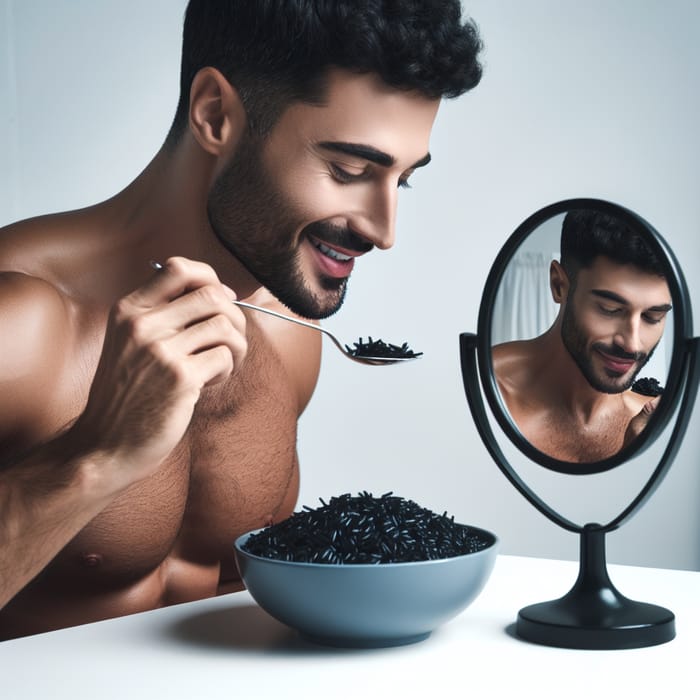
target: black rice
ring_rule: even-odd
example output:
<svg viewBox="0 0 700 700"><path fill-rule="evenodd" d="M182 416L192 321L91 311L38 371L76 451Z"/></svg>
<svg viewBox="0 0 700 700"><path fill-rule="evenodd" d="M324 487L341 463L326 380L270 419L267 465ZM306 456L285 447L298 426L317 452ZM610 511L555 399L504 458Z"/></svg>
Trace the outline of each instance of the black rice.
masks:
<svg viewBox="0 0 700 700"><path fill-rule="evenodd" d="M387 343L380 339L374 341L370 335L366 343L361 337L358 342L353 343L354 347L345 346L348 351L355 357L373 357L401 359L416 358L424 353L413 351L405 341L401 346L393 344Z"/></svg>
<svg viewBox="0 0 700 700"><path fill-rule="evenodd" d="M657 379L649 377L645 378L641 378L635 381L632 386L632 390L637 393L647 396L653 397L661 395L663 392L663 388Z"/></svg>
<svg viewBox="0 0 700 700"><path fill-rule="evenodd" d="M413 501L394 496L391 492L376 498L366 491L354 497L349 494L334 497L327 503L319 499L322 505L315 509L306 506L285 520L252 534L242 547L246 552L262 557L297 562L339 564L373 564L420 561L448 558L479 551L493 544L493 539L486 532L453 522L454 516L440 515L419 506Z"/></svg>

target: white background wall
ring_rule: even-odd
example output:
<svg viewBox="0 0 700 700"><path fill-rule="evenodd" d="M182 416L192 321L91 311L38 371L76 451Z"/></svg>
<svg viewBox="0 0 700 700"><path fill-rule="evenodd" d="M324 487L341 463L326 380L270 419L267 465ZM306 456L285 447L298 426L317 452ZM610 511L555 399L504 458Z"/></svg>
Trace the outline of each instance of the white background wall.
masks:
<svg viewBox="0 0 700 700"><path fill-rule="evenodd" d="M433 164L414 178L414 189L403 193L396 249L366 257L356 269L345 308L326 324L349 341L368 335L409 343L426 354L420 361L396 368L365 368L345 360L328 345L317 393L301 422L302 504L317 505L317 499L348 491L393 492L499 534L503 552L576 559L577 539L544 519L512 488L490 460L474 428L463 393L458 358L458 333L475 330L481 292L490 264L509 234L536 209L564 198L586 196L613 200L638 212L655 226L673 247L685 271L698 322L700 278L700 136L700 47L696 39L700 6L695 0L469 0L464 6L481 27L486 46L484 80L474 92L442 106L432 141ZM90 204L114 193L136 176L160 147L176 105L182 0L0 0L0 224L32 215ZM610 561L700 570L700 431L691 429L668 476L641 513L608 538ZM547 475L542 488L573 516L594 520L593 505L615 510L632 497L640 475L653 467L653 453L629 466L593 480Z"/></svg>

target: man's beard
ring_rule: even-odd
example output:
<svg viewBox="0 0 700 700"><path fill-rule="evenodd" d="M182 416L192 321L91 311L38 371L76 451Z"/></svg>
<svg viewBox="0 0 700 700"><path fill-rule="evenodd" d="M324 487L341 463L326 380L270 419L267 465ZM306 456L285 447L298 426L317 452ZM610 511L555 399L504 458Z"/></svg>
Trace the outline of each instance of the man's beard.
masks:
<svg viewBox="0 0 700 700"><path fill-rule="evenodd" d="M570 294L564 310L561 329L561 336L564 345L590 386L597 391L608 394L622 393L630 388L641 370L651 358L656 346L647 353L630 353L615 345L607 345L603 343L594 343L588 351L586 344L586 337L583 331L577 323ZM632 360L637 363L636 368L632 371L616 377L611 376L601 377L595 373L592 354L599 350L610 356L626 360ZM624 377L624 381L618 381Z"/></svg>
<svg viewBox="0 0 700 700"><path fill-rule="evenodd" d="M274 186L264 169L259 143L250 137L245 136L231 162L216 180L209 195L207 206L210 225L219 240L255 278L293 312L306 318L321 319L333 315L343 304L347 287L347 278L319 277L320 293L314 292L305 280L301 269L299 244L309 233L322 240L356 250L367 251L370 246L351 231L333 226L323 221L315 222L305 227L298 238L293 208Z"/></svg>

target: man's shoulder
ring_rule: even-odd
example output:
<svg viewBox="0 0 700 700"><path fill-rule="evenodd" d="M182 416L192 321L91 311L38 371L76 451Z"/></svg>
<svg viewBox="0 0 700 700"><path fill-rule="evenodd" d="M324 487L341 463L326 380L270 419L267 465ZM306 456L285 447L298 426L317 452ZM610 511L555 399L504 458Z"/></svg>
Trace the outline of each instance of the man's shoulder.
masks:
<svg viewBox="0 0 700 700"><path fill-rule="evenodd" d="M492 364L497 377L500 378L512 377L530 366L532 361L537 357L538 351L535 343L531 340L518 340L503 343L493 346L492 351Z"/></svg>
<svg viewBox="0 0 700 700"><path fill-rule="evenodd" d="M546 388L549 384L549 368L546 353L538 339L509 341L492 347L492 359L493 369L498 387L509 410L516 420L528 420L549 410L549 401Z"/></svg>
<svg viewBox="0 0 700 700"><path fill-rule="evenodd" d="M64 315L68 314L69 301L66 295L54 284L36 275L12 269L0 270L0 306L4 312L0 320L5 322L8 316L13 320L19 320L20 314L26 314L33 315L46 313Z"/></svg>
<svg viewBox="0 0 700 700"><path fill-rule="evenodd" d="M0 271L0 407L0 443L4 456L50 434L65 419L52 413L55 407L49 397L54 397L58 388L64 386L66 359L72 356L74 348L74 330L69 307L60 291L44 280L16 271Z"/></svg>
<svg viewBox="0 0 700 700"><path fill-rule="evenodd" d="M56 286L41 278L18 271L5 270L0 272L0 331L3 347L3 367L0 371L5 378L16 364L26 365L31 359L36 357L39 347L56 354L60 344L67 341L71 333L71 313L69 300ZM47 359L41 365L46 365Z"/></svg>
<svg viewBox="0 0 700 700"><path fill-rule="evenodd" d="M23 260L29 255L41 252L41 247L46 244L46 236L51 236L55 233L63 233L68 219L71 212L65 212L60 214L44 214L19 220L0 227L0 269L4 269L13 265L12 261Z"/></svg>

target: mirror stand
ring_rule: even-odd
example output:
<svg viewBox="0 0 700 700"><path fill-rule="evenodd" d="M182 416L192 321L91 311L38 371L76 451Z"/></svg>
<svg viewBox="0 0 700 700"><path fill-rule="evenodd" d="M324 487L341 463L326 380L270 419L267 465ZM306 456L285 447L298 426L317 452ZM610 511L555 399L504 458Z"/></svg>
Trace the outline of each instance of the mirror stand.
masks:
<svg viewBox="0 0 700 700"><path fill-rule="evenodd" d="M477 353L480 339L474 333L461 333L460 338L461 368L466 397L479 434L490 455L514 487L538 510L557 525L580 536L580 565L578 578L570 591L562 598L524 607L517 616L516 633L525 640L549 646L589 649L614 649L647 647L667 642L675 638L675 617L671 611L659 606L630 600L621 594L611 582L607 570L605 551L605 534L616 529L642 506L661 482L677 452L688 424L700 378L700 338L688 338L683 346L681 366L681 397L676 423L659 463L647 483L622 513L605 526L597 524L577 525L551 508L528 487L508 461L492 431L480 387Z"/></svg>
<svg viewBox="0 0 700 700"><path fill-rule="evenodd" d="M586 649L617 649L645 647L668 642L675 637L675 616L671 611L663 607L631 600L622 595L611 582L607 570L605 554L605 530L595 524L586 524L581 532L579 575L572 589L562 598L525 607L518 614L516 629L518 635L525 640L551 646Z"/></svg>

